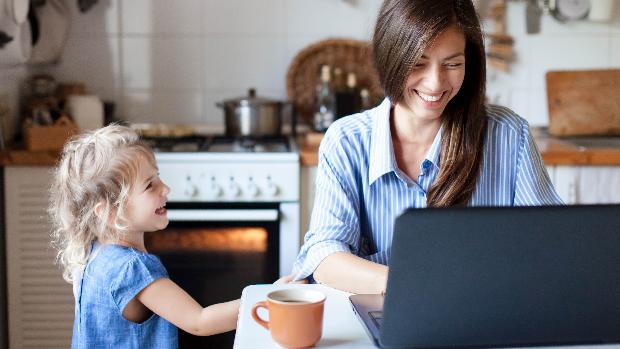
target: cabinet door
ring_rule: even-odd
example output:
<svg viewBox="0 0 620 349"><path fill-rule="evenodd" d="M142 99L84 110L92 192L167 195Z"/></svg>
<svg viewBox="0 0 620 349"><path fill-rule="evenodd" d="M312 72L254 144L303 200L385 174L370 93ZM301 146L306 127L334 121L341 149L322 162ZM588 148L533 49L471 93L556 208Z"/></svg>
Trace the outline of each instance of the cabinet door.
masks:
<svg viewBox="0 0 620 349"><path fill-rule="evenodd" d="M71 344L72 327L74 315L74 304L71 285L62 279L61 272L55 263L55 252L50 246L50 225L47 214L48 194L50 178L50 167L6 167L5 172L6 245L7 265L7 285L9 348L69 348Z"/></svg>
<svg viewBox="0 0 620 349"><path fill-rule="evenodd" d="M561 198L568 204L599 204L620 203L620 166L557 166L554 170L553 182L556 189Z"/></svg>
<svg viewBox="0 0 620 349"><path fill-rule="evenodd" d="M584 204L599 204L620 203L620 166L584 166L579 168L577 176L575 179L576 185L578 202Z"/></svg>

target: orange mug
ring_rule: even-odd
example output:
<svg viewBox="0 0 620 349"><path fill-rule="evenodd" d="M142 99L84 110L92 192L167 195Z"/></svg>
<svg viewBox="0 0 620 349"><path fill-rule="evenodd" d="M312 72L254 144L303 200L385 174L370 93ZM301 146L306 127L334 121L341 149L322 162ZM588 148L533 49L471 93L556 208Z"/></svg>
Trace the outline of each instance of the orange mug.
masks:
<svg viewBox="0 0 620 349"><path fill-rule="evenodd" d="M322 292L314 290L299 288L287 289L272 292L267 295L267 300L255 303L252 309L252 316L255 321L269 331L274 341L284 348L306 348L314 346L320 339L322 335L324 304L326 297ZM257 312L259 308L265 308L269 314L269 322L260 318Z"/></svg>

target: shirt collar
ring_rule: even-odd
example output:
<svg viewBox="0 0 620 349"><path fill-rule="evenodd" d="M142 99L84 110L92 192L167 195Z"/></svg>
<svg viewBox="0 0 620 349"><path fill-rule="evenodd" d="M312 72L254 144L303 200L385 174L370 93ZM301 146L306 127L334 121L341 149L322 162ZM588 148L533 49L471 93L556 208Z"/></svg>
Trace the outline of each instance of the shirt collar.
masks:
<svg viewBox="0 0 620 349"><path fill-rule="evenodd" d="M381 104L373 110L374 118L374 124L372 132L371 141L369 165L369 185L385 174L393 171L396 169L390 127L390 113L392 105L387 97Z"/></svg>
<svg viewBox="0 0 620 349"><path fill-rule="evenodd" d="M379 178L389 172L394 172L397 168L391 136L390 123L390 113L392 105L387 97L381 104L372 111L374 115L374 126L372 132L369 165L369 185L371 185ZM443 126L438 131L425 159L429 160L438 170L440 165L441 142Z"/></svg>

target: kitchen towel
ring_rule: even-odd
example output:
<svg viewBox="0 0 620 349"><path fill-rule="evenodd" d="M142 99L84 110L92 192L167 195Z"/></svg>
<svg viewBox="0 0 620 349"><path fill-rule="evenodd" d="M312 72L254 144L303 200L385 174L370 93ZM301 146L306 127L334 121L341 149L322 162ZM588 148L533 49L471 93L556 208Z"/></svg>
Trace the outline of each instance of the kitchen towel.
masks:
<svg viewBox="0 0 620 349"><path fill-rule="evenodd" d="M2 11L0 14L0 32L3 32L7 42L0 49L0 67L9 67L22 64L28 61L31 56L32 46L32 40L29 22L27 21L20 24L16 24L13 18Z"/></svg>
<svg viewBox="0 0 620 349"><path fill-rule="evenodd" d="M19 25L26 21L29 8L29 0L0 0L0 14L4 9L4 13L10 17L11 17L14 22Z"/></svg>
<svg viewBox="0 0 620 349"><path fill-rule="evenodd" d="M592 21L610 21L613 16L614 12L614 7L616 0L595 0L591 2L591 6L589 14L588 19Z"/></svg>
<svg viewBox="0 0 620 349"><path fill-rule="evenodd" d="M70 8L65 0L46 0L44 5L35 7L35 12L39 25L39 31L40 35L38 40L34 45L29 63L35 64L56 63L61 57L68 36L71 17Z"/></svg>

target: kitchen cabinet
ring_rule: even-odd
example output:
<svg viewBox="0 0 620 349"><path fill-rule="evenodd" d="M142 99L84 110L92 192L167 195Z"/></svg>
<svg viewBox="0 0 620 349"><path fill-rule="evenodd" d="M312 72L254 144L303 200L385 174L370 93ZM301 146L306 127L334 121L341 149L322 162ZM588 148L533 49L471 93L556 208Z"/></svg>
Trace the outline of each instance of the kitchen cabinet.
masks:
<svg viewBox="0 0 620 349"><path fill-rule="evenodd" d="M599 204L620 203L620 166L577 166L559 165L557 166L548 166L547 169L557 192L566 204Z"/></svg>
<svg viewBox="0 0 620 349"><path fill-rule="evenodd" d="M71 285L62 279L61 271L55 263L56 252L50 245L50 225L47 214L48 194L52 168L43 166L9 167L4 167L6 263L7 275L7 296L9 348L70 348L74 312L74 304Z"/></svg>

